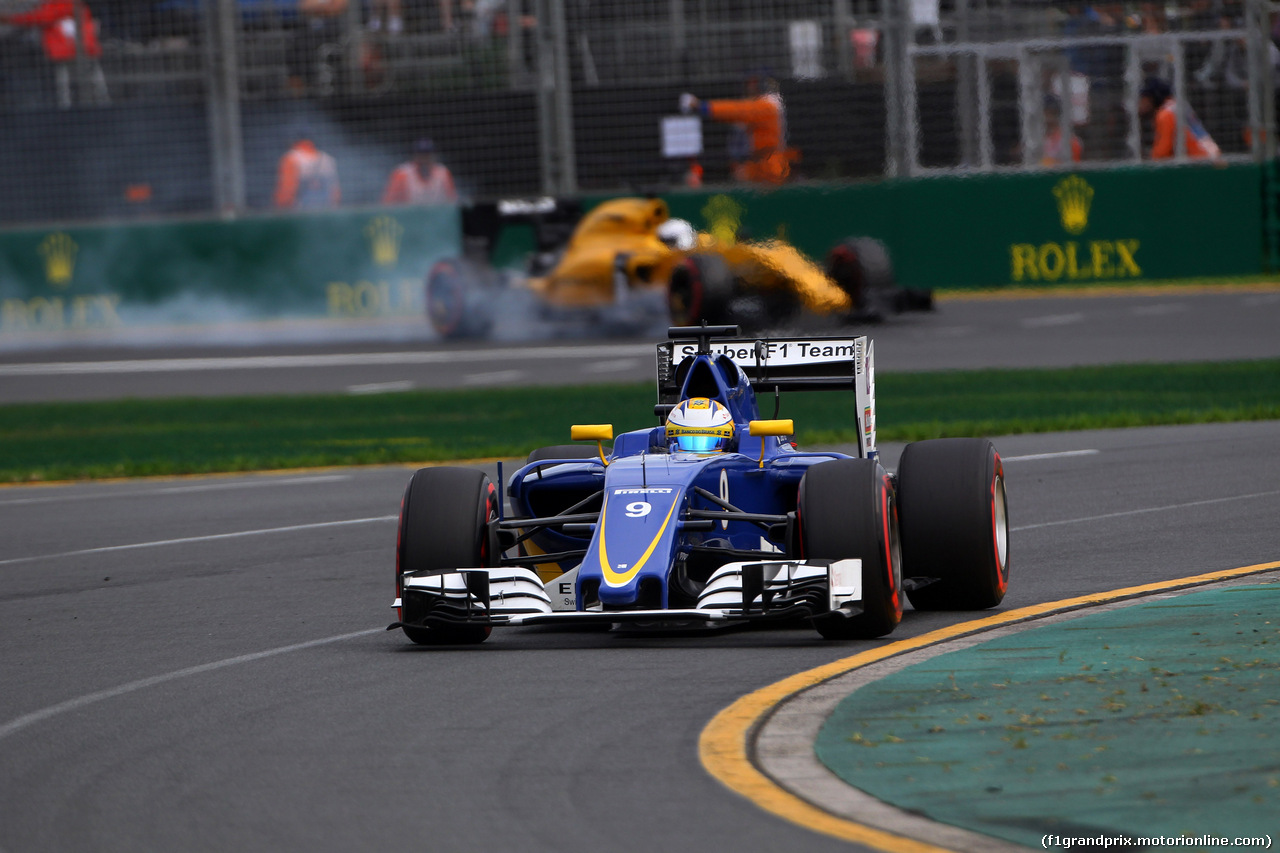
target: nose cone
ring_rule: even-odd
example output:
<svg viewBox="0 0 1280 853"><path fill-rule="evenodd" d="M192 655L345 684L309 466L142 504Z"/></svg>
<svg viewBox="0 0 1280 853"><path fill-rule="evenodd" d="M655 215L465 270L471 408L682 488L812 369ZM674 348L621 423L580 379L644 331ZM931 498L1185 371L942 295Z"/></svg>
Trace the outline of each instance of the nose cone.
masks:
<svg viewBox="0 0 1280 853"><path fill-rule="evenodd" d="M648 607L665 607L667 574L672 562L676 541L675 532L678 527L677 508L683 500L684 488L673 485L647 485L634 487L610 487L607 491L600 523L579 573L579 582L593 578L599 578L598 594L602 603L611 607L643 606Z"/></svg>

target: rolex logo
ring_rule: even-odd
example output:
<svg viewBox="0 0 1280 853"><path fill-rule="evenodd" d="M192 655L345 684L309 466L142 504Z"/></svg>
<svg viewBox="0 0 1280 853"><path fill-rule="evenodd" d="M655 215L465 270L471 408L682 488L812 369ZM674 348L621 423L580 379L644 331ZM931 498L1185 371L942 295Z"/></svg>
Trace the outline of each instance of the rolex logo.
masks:
<svg viewBox="0 0 1280 853"><path fill-rule="evenodd" d="M1094 190L1084 179L1077 175L1071 175L1061 180L1052 191L1057 200L1057 204L1063 228L1071 234L1080 234L1087 228L1088 217Z"/></svg>
<svg viewBox="0 0 1280 853"><path fill-rule="evenodd" d="M709 231L718 242L727 245L734 245L741 222L741 218L744 208L729 195L716 195L711 198L701 212L709 227Z"/></svg>
<svg viewBox="0 0 1280 853"><path fill-rule="evenodd" d="M370 240L373 259L376 265L384 267L395 266L398 261L400 241L404 228L391 216L379 216L370 221L365 230Z"/></svg>
<svg viewBox="0 0 1280 853"><path fill-rule="evenodd" d="M47 236L40 244L39 251L44 260L46 280L51 285L57 287L66 287L73 278L78 247L68 234L58 232Z"/></svg>

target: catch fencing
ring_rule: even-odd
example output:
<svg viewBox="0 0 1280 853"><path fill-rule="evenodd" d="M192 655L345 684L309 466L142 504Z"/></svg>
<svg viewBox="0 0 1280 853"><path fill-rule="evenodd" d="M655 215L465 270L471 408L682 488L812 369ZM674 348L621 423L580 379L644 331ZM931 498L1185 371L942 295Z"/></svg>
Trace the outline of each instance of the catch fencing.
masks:
<svg viewBox="0 0 1280 853"><path fill-rule="evenodd" d="M1168 164L1193 160L1183 129L1201 123L1225 161L1269 162L1274 158L1275 10L1264 0L1093 4L1016 0L319 0L88 0L88 15L55 16L79 0L0 0L0 135L0 225L242 215L273 210L280 157L303 134L335 158L343 207L379 206L393 169L411 157L416 140L430 138L464 198L557 194L669 191L692 183L695 163L707 185L729 184L740 138L731 125L694 119L694 138L662 132L690 126L678 109L683 92L705 99L739 97L753 81L776 80L786 107L786 144L794 153L790 183L1151 163L1151 121L1138 110L1146 78L1164 78L1175 94L1176 142ZM55 22L71 54L56 58L40 16Z"/></svg>

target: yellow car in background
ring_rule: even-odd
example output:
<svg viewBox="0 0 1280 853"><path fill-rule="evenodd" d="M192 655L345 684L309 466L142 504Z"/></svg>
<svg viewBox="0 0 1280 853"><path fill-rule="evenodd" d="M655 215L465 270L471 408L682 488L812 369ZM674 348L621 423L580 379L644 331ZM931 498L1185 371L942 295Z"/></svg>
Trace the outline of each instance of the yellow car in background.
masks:
<svg viewBox="0 0 1280 853"><path fill-rule="evenodd" d="M604 202L583 215L573 203L546 199L470 206L463 211L465 258L441 260L427 277L427 310L433 328L443 338L484 337L504 310L518 321L577 327L585 331L635 333L670 325L736 324L749 331L793 325L813 317L830 317L842 322L871 321L910 307L929 307L928 297L896 288L887 249L872 238L852 238L831 249L824 269L787 242L720 239L670 215L666 202L655 198L620 198ZM502 228L518 223L533 225L537 248L522 274L493 269L490 258Z"/></svg>

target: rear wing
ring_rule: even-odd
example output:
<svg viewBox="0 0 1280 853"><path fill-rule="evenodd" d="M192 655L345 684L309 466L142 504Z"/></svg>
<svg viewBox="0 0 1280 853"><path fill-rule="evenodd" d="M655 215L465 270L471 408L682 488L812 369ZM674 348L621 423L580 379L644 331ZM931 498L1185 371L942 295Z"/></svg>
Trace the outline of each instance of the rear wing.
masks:
<svg viewBox="0 0 1280 853"><path fill-rule="evenodd" d="M567 243L582 215L581 204L575 200L558 199L543 197L530 199L506 199L493 202L473 202L461 206L461 221L465 256L478 261L490 261L501 239L503 230L511 226L527 225L532 228L536 252L554 251Z"/></svg>
<svg viewBox="0 0 1280 853"><path fill-rule="evenodd" d="M817 336L777 338L753 338L727 337L739 333L735 326L675 327L669 330L670 340L657 345L657 377L659 406L678 404L683 376L680 370L681 362L700 354L727 357L741 369L756 392L783 391L853 390L856 396L860 437L864 456L875 456L875 389L873 342L866 336L838 337Z"/></svg>

